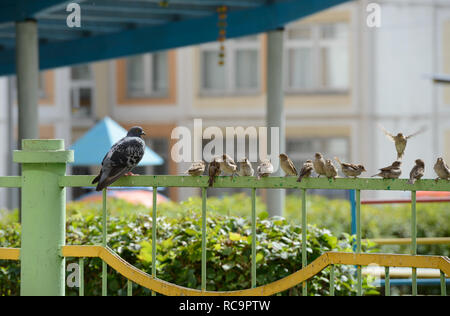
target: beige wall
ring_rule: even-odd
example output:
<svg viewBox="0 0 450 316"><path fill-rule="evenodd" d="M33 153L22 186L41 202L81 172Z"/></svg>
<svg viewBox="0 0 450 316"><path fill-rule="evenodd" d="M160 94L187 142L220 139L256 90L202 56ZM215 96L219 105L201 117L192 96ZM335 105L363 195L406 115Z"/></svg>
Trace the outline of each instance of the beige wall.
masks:
<svg viewBox="0 0 450 316"><path fill-rule="evenodd" d="M450 73L450 20L448 20L444 22L443 29L443 46L442 44L443 49L442 53L443 59L443 73L448 74ZM449 106L450 106L450 85L446 85L448 86L443 86L443 101L444 105Z"/></svg>

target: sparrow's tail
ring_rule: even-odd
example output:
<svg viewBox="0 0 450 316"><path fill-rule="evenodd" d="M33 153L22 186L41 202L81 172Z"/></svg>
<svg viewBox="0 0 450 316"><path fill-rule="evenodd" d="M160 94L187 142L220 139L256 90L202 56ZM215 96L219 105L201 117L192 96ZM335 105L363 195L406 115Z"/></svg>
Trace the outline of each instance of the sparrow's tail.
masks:
<svg viewBox="0 0 450 316"><path fill-rule="evenodd" d="M371 177L379 176L379 174L374 174L376 175L372 175Z"/></svg>
<svg viewBox="0 0 450 316"><path fill-rule="evenodd" d="M403 154L405 153L397 153L397 160L402 160Z"/></svg>
<svg viewBox="0 0 450 316"><path fill-rule="evenodd" d="M411 185L415 183L416 179L415 178L411 178L408 180L408 184L412 184Z"/></svg>
<svg viewBox="0 0 450 316"><path fill-rule="evenodd" d="M212 187L214 182L214 176L209 176L209 182L208 180L209 187Z"/></svg>
<svg viewBox="0 0 450 316"><path fill-rule="evenodd" d="M303 177L303 175L300 175L297 180L297 182L301 182Z"/></svg>

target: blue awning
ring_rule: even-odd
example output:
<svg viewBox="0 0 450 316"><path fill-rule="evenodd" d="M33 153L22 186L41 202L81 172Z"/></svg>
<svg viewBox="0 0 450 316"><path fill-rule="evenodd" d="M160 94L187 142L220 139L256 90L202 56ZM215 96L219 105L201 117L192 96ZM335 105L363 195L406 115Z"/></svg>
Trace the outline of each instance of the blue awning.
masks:
<svg viewBox="0 0 450 316"><path fill-rule="evenodd" d="M288 23L350 0L169 0L69 0L2 0L0 4L0 75L15 74L15 22L31 18L37 20L39 37L39 66L40 70L121 57L214 41L218 38L218 22L217 7L227 5L226 37L231 38L255 34L279 28ZM81 27L68 27L66 21L69 14L66 10L68 3L79 3L81 10Z"/></svg>
<svg viewBox="0 0 450 316"><path fill-rule="evenodd" d="M84 135L73 144L70 149L74 150L75 159L73 165L79 166L100 165L105 155L110 150L111 146L126 135L127 131L109 117L106 117L99 122ZM160 165L164 162L162 158L149 148L146 145L144 156L138 166L149 165Z"/></svg>

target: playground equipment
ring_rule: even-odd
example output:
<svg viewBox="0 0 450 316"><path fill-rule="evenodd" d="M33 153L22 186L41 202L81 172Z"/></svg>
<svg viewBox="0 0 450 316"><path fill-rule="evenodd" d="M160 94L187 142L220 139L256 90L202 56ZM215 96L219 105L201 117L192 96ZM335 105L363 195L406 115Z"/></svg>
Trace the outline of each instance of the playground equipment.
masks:
<svg viewBox="0 0 450 316"><path fill-rule="evenodd" d="M307 294L307 280L329 266L331 270L330 279L330 294L334 295L334 265L353 265L357 267L357 294L362 296L362 267L375 264L385 268L386 295L390 295L389 286L389 268L394 267L412 267L412 294L417 296L417 280L416 269L421 268L440 269L441 294L446 296L446 279L450 274L450 259L446 257L417 255L416 191L450 191L450 182L443 180L438 181L425 179L418 181L413 185L408 184L406 179L342 179L310 178L298 183L295 177L270 177L258 180L253 177L217 177L214 188L251 188L252 210L251 214L252 225L251 288L228 292L212 292L206 290L206 240L207 236L206 225L207 214L206 209L208 177L168 176L150 176L126 177L119 180L114 186L141 186L153 187L153 202L152 211L153 223L156 223L157 209L157 187L201 187L202 203L202 253L201 290L191 289L168 283L157 278L155 261L152 262L152 275L147 274L124 261L107 246L107 216L106 191L103 191L103 239L101 245L87 245L81 246L65 245L65 188L93 186L91 182L94 176L65 176L66 164L73 161L73 151L64 150L64 140L24 140L22 146L23 150L14 152L14 161L22 164L22 176L0 177L0 187L22 188L22 236L21 249L0 248L0 259L21 260L21 295L65 295L65 275L64 270L66 257L78 257L80 265L80 295L84 295L83 276L84 257L98 257L103 260L102 294L107 296L107 265L128 279L128 294L132 295L132 282L138 284L158 293L169 295L270 295L283 291L302 282L303 295ZM302 243L302 266L300 270L280 280L256 288L256 190L263 189L299 189L302 199L301 210L302 240L306 240L307 228L307 189L336 189L355 190L356 216L356 248L354 253L328 252L308 264L306 257L306 243ZM361 190L394 190L411 191L411 255L361 253ZM152 243L152 257L156 258L156 243ZM152 239L156 240L156 224L152 229Z"/></svg>

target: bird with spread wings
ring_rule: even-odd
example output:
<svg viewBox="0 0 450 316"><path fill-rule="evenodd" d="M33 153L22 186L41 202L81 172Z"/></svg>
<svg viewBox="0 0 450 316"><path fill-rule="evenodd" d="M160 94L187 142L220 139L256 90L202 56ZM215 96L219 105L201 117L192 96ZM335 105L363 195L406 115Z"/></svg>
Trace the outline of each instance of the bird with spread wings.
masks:
<svg viewBox="0 0 450 316"><path fill-rule="evenodd" d="M403 133L399 133L396 135L394 135L387 131L383 126L379 125L379 127L389 139L395 143L395 145L397 153L397 160L401 160L404 154L405 149L407 144L407 141L411 138L425 131L427 127L422 127L421 129L414 133L407 136L406 137Z"/></svg>

